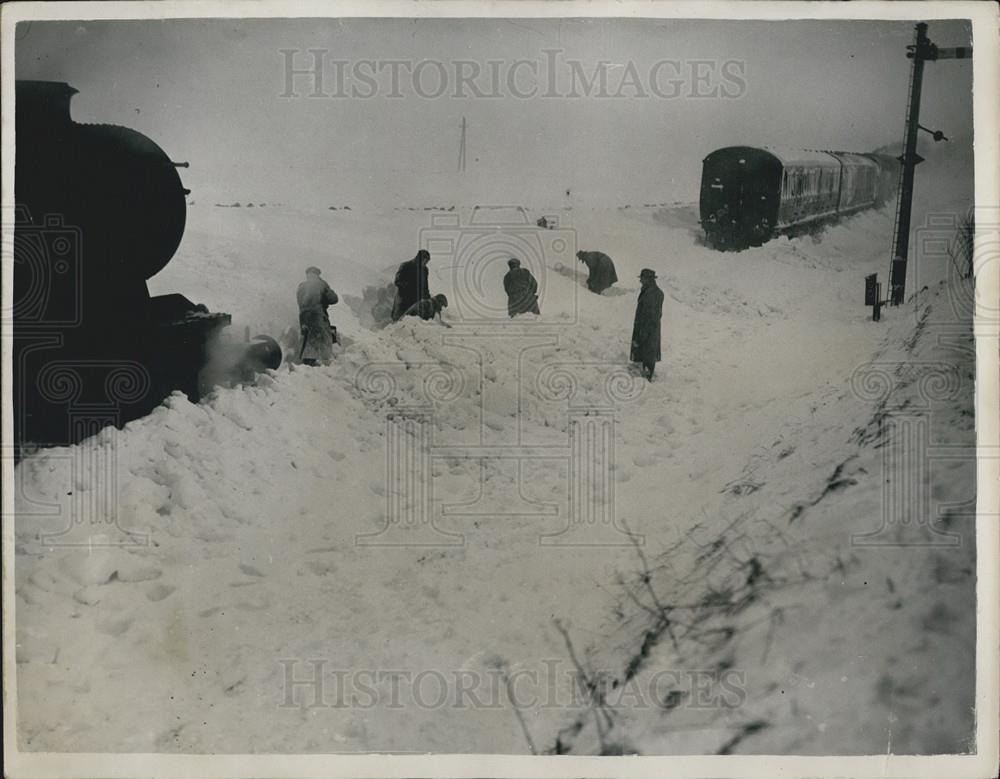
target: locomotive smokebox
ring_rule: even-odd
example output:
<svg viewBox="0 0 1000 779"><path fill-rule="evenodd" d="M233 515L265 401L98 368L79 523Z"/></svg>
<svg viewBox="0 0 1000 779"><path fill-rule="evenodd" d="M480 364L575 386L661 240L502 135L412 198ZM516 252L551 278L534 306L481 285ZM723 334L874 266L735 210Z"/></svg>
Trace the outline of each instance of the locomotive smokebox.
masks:
<svg viewBox="0 0 1000 779"><path fill-rule="evenodd" d="M231 321L227 314L213 313L178 294L150 298L146 282L171 260L183 236L186 217L185 191L174 163L156 143L134 130L112 125L75 123L70 116L70 100L77 90L61 82L18 81L16 85L15 120L14 343L15 442L73 443L109 424L119 425L148 412L168 394L178 389L198 398L198 373L206 358L206 344L214 332Z"/></svg>
<svg viewBox="0 0 1000 779"><path fill-rule="evenodd" d="M78 92L66 83L18 81L16 93L16 149L15 186L17 203L27 207L33 220L59 214L64 224L85 229L81 250L82 270L93 282L81 291L95 309L86 313L98 316L100 304L131 304L150 278L167 265L179 246L185 228L186 204L182 182L170 158L150 139L134 130L113 125L74 124L70 115L70 98Z"/></svg>

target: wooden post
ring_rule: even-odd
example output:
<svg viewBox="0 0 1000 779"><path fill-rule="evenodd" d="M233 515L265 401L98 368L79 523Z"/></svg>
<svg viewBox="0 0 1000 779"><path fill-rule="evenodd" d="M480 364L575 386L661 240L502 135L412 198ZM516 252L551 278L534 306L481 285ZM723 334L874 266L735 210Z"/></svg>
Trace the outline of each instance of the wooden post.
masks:
<svg viewBox="0 0 1000 779"><path fill-rule="evenodd" d="M916 153L924 63L929 57L929 41L926 35L927 23L916 24L915 42L907 56L913 58L913 63L906 120L904 152L899 158L902 166L898 195L896 226L893 244L893 261L890 272L889 287L892 306L900 305L904 300L912 200L916 165L923 160Z"/></svg>
<svg viewBox="0 0 1000 779"><path fill-rule="evenodd" d="M927 38L927 23L918 23L916 27L915 43L908 47L907 57L913 59L913 65L906 119L904 152L899 158L902 165L898 194L896 221L889 282L889 302L894 306L904 303L912 202L916 165L924 160L916 153L921 93L924 62L942 59L960 59L971 58L972 47L956 47L940 49ZM937 141L945 138L943 133L932 133Z"/></svg>

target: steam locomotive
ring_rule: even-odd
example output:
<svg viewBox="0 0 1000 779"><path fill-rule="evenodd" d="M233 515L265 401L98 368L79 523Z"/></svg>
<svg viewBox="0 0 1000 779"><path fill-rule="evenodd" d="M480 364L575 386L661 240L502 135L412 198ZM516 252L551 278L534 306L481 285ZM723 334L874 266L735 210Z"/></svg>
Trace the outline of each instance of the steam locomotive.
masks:
<svg viewBox="0 0 1000 779"><path fill-rule="evenodd" d="M737 146L717 150L704 157L700 196L700 218L707 245L720 250L737 250L759 245L780 233L807 227L882 204L895 192L899 173L899 162L888 155L824 151L795 151Z"/></svg>
<svg viewBox="0 0 1000 779"><path fill-rule="evenodd" d="M186 193L177 170L188 163L174 163L152 140L132 129L104 124L78 124L70 118L70 99L78 90L61 82L17 81L13 296L14 444L72 444L110 424L119 425L148 413L168 394L179 389L195 401L208 389L201 375L211 342L232 319L226 313L214 313L177 293L151 297L146 282L169 262L181 242L186 220ZM267 337L246 347L234 362L244 375L280 365L281 349Z"/></svg>

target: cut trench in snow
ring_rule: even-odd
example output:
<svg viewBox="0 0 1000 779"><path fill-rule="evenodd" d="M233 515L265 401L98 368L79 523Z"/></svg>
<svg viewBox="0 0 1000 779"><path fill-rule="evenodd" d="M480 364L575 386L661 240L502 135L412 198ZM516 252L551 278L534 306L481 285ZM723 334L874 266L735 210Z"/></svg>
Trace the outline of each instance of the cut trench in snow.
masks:
<svg viewBox="0 0 1000 779"><path fill-rule="evenodd" d="M347 340L331 366L312 369L286 365L249 387L221 389L197 406L176 395L150 416L71 448L37 452L18 465L17 611L20 738L24 749L251 752L409 751L526 753L529 739L539 751L715 752L775 748L834 753L868 743L848 713L850 696L869 694L872 668L908 663L903 640L912 621L953 628L913 655L926 663L950 649L962 657L952 681L961 686L971 615L938 602L892 561L894 588L877 605L899 618L891 647L873 631L862 638L878 648L878 663L861 664L834 640L873 582L871 553L852 548L846 538L878 517L870 449L848 439L873 414L873 404L852 396L846 379L880 349L899 346L913 332L901 315L880 330L844 302L862 276L881 266L891 211L863 214L813 240L784 238L737 256L711 252L692 241L688 216L649 212L572 212L578 244L606 250L618 263L620 295L594 296L564 272L545 274L542 314L498 335L494 324L446 328L414 320L375 329L365 318L366 288L383 288L426 216L194 208L182 252L158 281L174 289L197 288L242 324L293 323L298 267L280 266L247 236L241 221L251 219L273 249L305 220L313 229L378 236L348 257L312 258L344 300L329 313ZM570 523L573 424L613 441L610 486L592 505L613 507L618 522L596 546L564 546L569 533L589 532ZM665 292L664 357L654 383L635 382L626 355L640 267L656 266ZM114 468L118 493L108 535L126 529L148 534L147 546L72 548L41 540L66 530L102 467ZM608 709L596 734L590 697L577 695L579 671L638 685L665 668L677 673L654 706ZM430 464L432 493L422 497L387 479L387 452L415 441L441 448ZM860 680L827 697L824 731L800 722L787 701L819 714L819 703L805 691L834 684L822 674ZM724 706L693 706L695 671L728 672ZM511 708L502 674L553 692L553 704ZM966 595L968 561L939 550L942 585ZM430 507L432 547L412 544L429 526L391 525L392 511ZM240 289L208 272L213 256L243 259ZM893 730L898 744L917 743L926 730L916 698L909 726ZM454 272L438 268L430 281L462 310ZM397 430L390 417L426 411L426 426ZM897 669L888 683L896 701L911 682ZM502 456L512 446L544 455L521 463ZM826 603L840 622L807 622ZM807 506L792 527L778 519L798 503ZM642 538L648 575L625 529ZM806 657L792 637L817 635ZM438 706L434 685L444 679L449 698ZM956 740L965 720L957 714L946 737ZM860 621L869 630L879 612L872 605ZM396 691L405 705L384 705ZM848 470L826 480L852 455Z"/></svg>

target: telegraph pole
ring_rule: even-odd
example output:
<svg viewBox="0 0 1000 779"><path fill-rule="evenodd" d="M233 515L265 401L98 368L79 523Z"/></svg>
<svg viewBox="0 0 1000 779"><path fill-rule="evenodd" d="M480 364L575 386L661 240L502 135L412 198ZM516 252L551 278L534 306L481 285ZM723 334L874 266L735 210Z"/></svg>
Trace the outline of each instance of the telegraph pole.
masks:
<svg viewBox="0 0 1000 779"><path fill-rule="evenodd" d="M918 23L916 27L915 43L907 47L907 57L913 60L909 97L907 111L903 154L898 158L901 163L901 173L898 193L896 220L889 280L889 302L895 306L904 303L912 200L916 165L924 160L916 152L918 130L922 129L932 134L935 141L947 140L940 131L930 131L919 124L920 104L924 62L942 59L963 59L972 57L972 47L956 47L940 49L927 38L927 23Z"/></svg>

